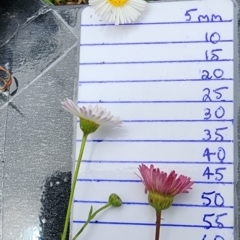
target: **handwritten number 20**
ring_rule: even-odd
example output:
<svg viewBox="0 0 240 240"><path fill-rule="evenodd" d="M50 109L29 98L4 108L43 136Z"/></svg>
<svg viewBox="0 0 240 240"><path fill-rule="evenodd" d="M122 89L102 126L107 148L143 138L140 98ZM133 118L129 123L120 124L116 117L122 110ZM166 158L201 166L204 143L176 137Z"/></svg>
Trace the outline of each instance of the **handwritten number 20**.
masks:
<svg viewBox="0 0 240 240"><path fill-rule="evenodd" d="M210 80L214 77L216 79L221 79L223 77L224 73L225 72L221 69L216 69L214 70L212 75L208 72L210 71L204 70L202 70L202 74L201 79L206 80Z"/></svg>

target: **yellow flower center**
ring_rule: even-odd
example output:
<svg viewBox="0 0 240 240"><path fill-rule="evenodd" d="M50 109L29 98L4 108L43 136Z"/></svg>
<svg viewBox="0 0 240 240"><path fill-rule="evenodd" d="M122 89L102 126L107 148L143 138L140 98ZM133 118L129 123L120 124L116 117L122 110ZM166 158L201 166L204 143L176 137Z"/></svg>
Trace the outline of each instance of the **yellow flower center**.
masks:
<svg viewBox="0 0 240 240"><path fill-rule="evenodd" d="M107 0L108 2L109 3L114 6L117 7L121 7L125 5L125 3L126 5L129 0Z"/></svg>

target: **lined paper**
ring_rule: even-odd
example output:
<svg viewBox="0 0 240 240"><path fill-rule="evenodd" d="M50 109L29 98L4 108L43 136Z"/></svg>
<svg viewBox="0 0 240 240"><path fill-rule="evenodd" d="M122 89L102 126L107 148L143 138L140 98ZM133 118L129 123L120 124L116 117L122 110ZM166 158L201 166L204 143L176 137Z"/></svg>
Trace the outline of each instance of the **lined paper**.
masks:
<svg viewBox="0 0 240 240"><path fill-rule="evenodd" d="M78 105L97 104L108 109L116 116L120 116L123 121L123 127L118 130L106 132L101 128L89 137L84 154L74 199L72 231L74 235L86 220L91 205L96 209L104 205L112 192L116 193L123 199L123 206L119 208L111 208L100 214L86 229L78 239L97 240L125 240L136 239L141 240L154 239L155 229L155 212L148 204L143 185L136 175L139 164L154 165L167 172L173 170L191 177L195 184L189 194L181 194L174 199L173 206L162 213L161 239L200 240L233 240L234 213L233 156L233 4L231 0L218 0L218 4L214 0L186 1L148 3L146 10L136 23L117 26L101 21L89 6L83 10L81 24ZM80 148L82 133L77 122L76 159Z"/></svg>

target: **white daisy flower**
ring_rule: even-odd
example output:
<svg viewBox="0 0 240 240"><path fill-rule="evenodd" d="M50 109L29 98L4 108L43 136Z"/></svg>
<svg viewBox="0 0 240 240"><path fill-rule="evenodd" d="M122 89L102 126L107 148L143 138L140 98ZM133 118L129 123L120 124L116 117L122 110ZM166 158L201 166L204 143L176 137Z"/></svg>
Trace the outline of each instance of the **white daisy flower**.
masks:
<svg viewBox="0 0 240 240"><path fill-rule="evenodd" d="M142 11L143 11L147 4L148 3L144 0L89 0L89 5L93 7L95 10L97 15L106 21L115 23L115 25L116 25L133 22L134 21L140 16Z"/></svg>
<svg viewBox="0 0 240 240"><path fill-rule="evenodd" d="M80 107L76 106L72 100L68 99L67 99L62 102L62 107L66 110L70 112L72 114L80 118L80 127L85 134L89 134L95 132L101 124L101 126L103 126L116 127L121 126L122 122L119 117L115 117L108 111L104 108L100 107L97 105L93 107L91 105L87 108L84 106Z"/></svg>

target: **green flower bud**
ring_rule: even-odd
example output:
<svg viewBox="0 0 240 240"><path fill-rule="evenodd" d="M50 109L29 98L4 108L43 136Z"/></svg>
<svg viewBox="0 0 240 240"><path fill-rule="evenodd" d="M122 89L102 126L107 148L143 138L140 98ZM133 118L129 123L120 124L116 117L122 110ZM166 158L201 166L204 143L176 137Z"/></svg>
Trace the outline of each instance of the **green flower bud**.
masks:
<svg viewBox="0 0 240 240"><path fill-rule="evenodd" d="M158 193L154 192L150 191L152 192L149 192L148 199L149 204L157 211L165 210L169 208L172 204L173 200L173 198L172 196L162 195Z"/></svg>
<svg viewBox="0 0 240 240"><path fill-rule="evenodd" d="M122 204L122 200L121 199L117 194L113 193L109 196L109 198L108 203L112 205L110 206L116 207L120 207Z"/></svg>
<svg viewBox="0 0 240 240"><path fill-rule="evenodd" d="M86 135L90 134L94 132L98 129L99 125L92 121L82 118L80 118L80 127L84 134Z"/></svg>

